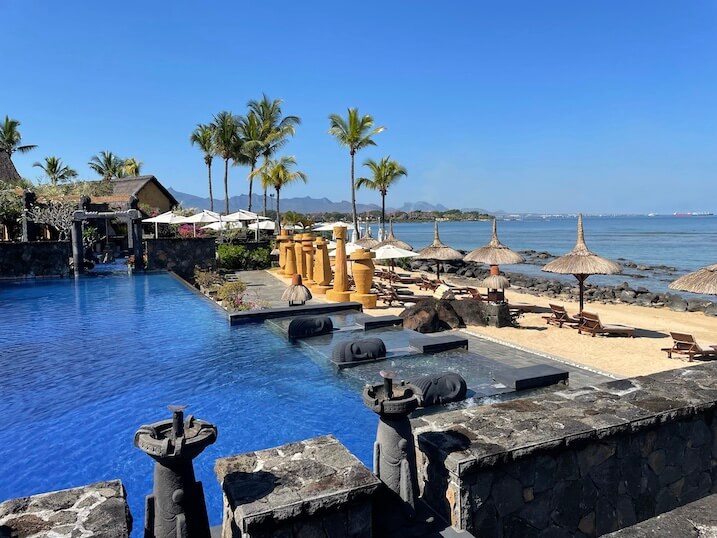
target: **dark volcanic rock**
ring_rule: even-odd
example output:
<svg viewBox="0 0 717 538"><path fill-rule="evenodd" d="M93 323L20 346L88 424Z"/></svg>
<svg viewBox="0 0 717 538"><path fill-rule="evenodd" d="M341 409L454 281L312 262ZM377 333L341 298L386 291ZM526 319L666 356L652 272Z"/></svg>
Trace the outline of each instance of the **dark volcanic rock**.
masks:
<svg viewBox="0 0 717 538"><path fill-rule="evenodd" d="M451 304L454 310L461 319L465 325L485 325L485 314L481 302L473 299L451 300Z"/></svg>

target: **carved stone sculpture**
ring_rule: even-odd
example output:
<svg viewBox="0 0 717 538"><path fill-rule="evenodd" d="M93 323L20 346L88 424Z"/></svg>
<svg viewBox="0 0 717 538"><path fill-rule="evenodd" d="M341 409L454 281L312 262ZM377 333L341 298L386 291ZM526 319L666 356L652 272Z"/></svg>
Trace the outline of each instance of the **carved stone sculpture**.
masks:
<svg viewBox="0 0 717 538"><path fill-rule="evenodd" d="M350 297L348 282L346 250L345 246L347 230L346 227L341 226L339 227L334 227L334 232L336 240L334 282L333 289L326 291L326 298L332 301L343 302L348 301Z"/></svg>
<svg viewBox="0 0 717 538"><path fill-rule="evenodd" d="M353 275L355 283L356 291L350 295L350 300L360 302L366 308L375 308L377 303L377 295L370 292L372 285L374 270L374 265L372 260L377 255L373 252L365 250L357 250L352 253L350 258L353 263Z"/></svg>
<svg viewBox="0 0 717 538"><path fill-rule="evenodd" d="M326 316L319 316L315 317L297 317L290 322L287 333L290 340L327 334L333 331L333 323L330 317Z"/></svg>
<svg viewBox="0 0 717 538"><path fill-rule="evenodd" d="M182 406L170 407L173 412L172 419L141 426L135 434L134 444L155 460L153 493L146 497L145 537L153 538L166 537L182 538L187 537L210 538L210 531L203 491L201 482L196 481L192 462L206 447L215 442L217 435L216 426L189 416L184 422Z"/></svg>
<svg viewBox="0 0 717 538"><path fill-rule="evenodd" d="M295 253L294 242L289 240L284 244L285 252L285 261L284 274L288 276L292 276L297 273L296 258Z"/></svg>
<svg viewBox="0 0 717 538"><path fill-rule="evenodd" d="M334 347L332 351L332 360L337 363L348 363L379 359L386 356L386 347L383 341L379 338L368 338L366 339L356 340L348 342L341 342Z"/></svg>
<svg viewBox="0 0 717 538"><path fill-rule="evenodd" d="M326 239L322 237L316 238L316 250L314 260L313 276L315 283L311 288L313 293L317 295L324 295L330 288L329 283L331 282L332 274Z"/></svg>
<svg viewBox="0 0 717 538"><path fill-rule="evenodd" d="M466 396L467 390L466 382L463 377L456 373L443 373L443 374L423 376L409 380L411 384L417 387L421 406L426 407L464 400Z"/></svg>
<svg viewBox="0 0 717 538"><path fill-rule="evenodd" d="M374 472L387 487L401 498L410 517L415 514L418 489L415 443L408 415L419 406L419 399L416 393L417 388L409 383L401 382L397 387L393 386L394 373L382 371L383 385L366 385L362 395L364 403L373 411L379 415L379 422L374 446L373 463Z"/></svg>

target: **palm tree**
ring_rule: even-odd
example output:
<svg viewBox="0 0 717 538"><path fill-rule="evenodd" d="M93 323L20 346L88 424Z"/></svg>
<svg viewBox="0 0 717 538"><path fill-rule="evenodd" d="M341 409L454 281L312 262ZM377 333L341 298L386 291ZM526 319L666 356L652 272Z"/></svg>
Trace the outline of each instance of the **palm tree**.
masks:
<svg viewBox="0 0 717 538"><path fill-rule="evenodd" d="M113 178L121 177L124 175L123 166L124 160L109 151L102 151L97 155L93 156L88 163L88 166L105 180L109 180Z"/></svg>
<svg viewBox="0 0 717 538"><path fill-rule="evenodd" d="M20 145L22 137L18 129L21 123L17 120L11 119L6 115L5 119L0 129L0 151L7 153L10 157L15 152L25 153L37 147L36 145Z"/></svg>
<svg viewBox="0 0 717 538"><path fill-rule="evenodd" d="M254 173L259 156L263 154L262 137L262 124L257 114L251 109L246 117L239 117L239 135L243 142L241 150L250 166L250 172L248 178L249 182L248 207L248 211L252 210L253 183Z"/></svg>
<svg viewBox="0 0 717 538"><path fill-rule="evenodd" d="M229 214L228 174L228 166L229 160L236 156L238 137L237 121L234 115L227 111L223 111L214 116L213 126L214 144L216 154L224 160L224 182L225 204L225 214Z"/></svg>
<svg viewBox="0 0 717 538"><path fill-rule="evenodd" d="M57 185L58 181L63 182L78 176L76 171L63 164L61 159L53 156L47 156L44 163L36 162L32 165L41 169L50 180L53 187Z"/></svg>
<svg viewBox="0 0 717 538"><path fill-rule="evenodd" d="M277 204L276 208L279 225L279 231L281 228L280 192L283 187L289 184L300 180L305 183L308 180L306 174L300 171L295 171L291 169L296 165L296 159L292 156L283 156L278 160L269 160L260 168L254 172L255 175L260 176L262 185L265 190L271 187L275 188Z"/></svg>
<svg viewBox="0 0 717 538"><path fill-rule="evenodd" d="M210 210L214 211L213 202L213 194L211 170L212 163L215 152L213 128L213 124L198 124L196 128L190 136L190 143L197 146L204 154L204 161L208 170L208 180L210 204Z"/></svg>
<svg viewBox="0 0 717 538"><path fill-rule="evenodd" d="M357 179L356 184L357 189L364 187L371 190L375 190L380 192L382 198L381 207L381 226L385 227L385 199L389 187L403 176L407 176L407 170L396 161L387 156L382 158L378 163L372 159L367 159L363 164L370 169L372 174L372 178L368 178L362 177Z"/></svg>
<svg viewBox="0 0 717 538"><path fill-rule="evenodd" d="M141 169L144 162L137 160L135 157L131 157L124 160L121 169L122 175L127 176L135 177L140 175Z"/></svg>
<svg viewBox="0 0 717 538"><path fill-rule="evenodd" d="M282 117L282 113L281 106L283 101L280 99L270 100L265 93L260 101L251 100L248 104L250 111L255 113L259 120L261 128L261 142L262 153L265 165L275 153L288 142L288 137L295 135L295 126L300 124L302 120L297 116L290 116ZM267 191L265 187L263 195L263 213L266 214L267 202Z"/></svg>
<svg viewBox="0 0 717 538"><path fill-rule="evenodd" d="M356 152L367 146L376 144L370 137L383 131L385 127L379 127L373 128L374 122L373 117L367 114L359 117L358 108L349 108L346 120L336 113L329 116L330 124L329 134L333 135L340 144L349 148L351 159L351 189L353 222L354 228L358 231L358 223L355 198L354 159Z"/></svg>

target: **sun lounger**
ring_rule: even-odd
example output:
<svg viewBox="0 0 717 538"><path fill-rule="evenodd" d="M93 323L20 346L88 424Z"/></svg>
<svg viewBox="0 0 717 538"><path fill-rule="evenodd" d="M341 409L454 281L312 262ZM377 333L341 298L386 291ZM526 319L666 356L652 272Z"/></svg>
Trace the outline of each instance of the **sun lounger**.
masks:
<svg viewBox="0 0 717 538"><path fill-rule="evenodd" d="M661 349L667 353L668 358L672 358L672 354L684 355L688 357L688 361L691 361L695 358L701 359L712 358L717 358L717 350L712 346L708 349L703 349L696 341L693 335L682 333L670 332L674 345L670 348Z"/></svg>
<svg viewBox="0 0 717 538"><path fill-rule="evenodd" d="M522 314L525 313L531 313L536 311L537 306L527 303L513 302L509 302L508 305L509 310L513 310L518 312Z"/></svg>
<svg viewBox="0 0 717 538"><path fill-rule="evenodd" d="M429 279L422 275L421 274L420 281L416 283L420 289L430 291L435 291L440 285L444 283L439 280L433 280Z"/></svg>
<svg viewBox="0 0 717 538"><path fill-rule="evenodd" d="M377 297L390 307L395 301L401 305L404 305L409 302L414 303L422 300L431 298L431 296L421 295L416 295L400 294L394 289L388 288Z"/></svg>
<svg viewBox="0 0 717 538"><path fill-rule="evenodd" d="M569 315L563 305L548 304L551 310L551 316L543 316L547 323L548 324L556 325L561 328L565 325L576 329L580 323L580 319Z"/></svg>
<svg viewBox="0 0 717 538"><path fill-rule="evenodd" d="M583 311L581 315L582 320L578 328L578 333L587 333L594 337L596 334L615 335L622 335L634 338L635 328L622 325L603 325L600 320L598 314Z"/></svg>

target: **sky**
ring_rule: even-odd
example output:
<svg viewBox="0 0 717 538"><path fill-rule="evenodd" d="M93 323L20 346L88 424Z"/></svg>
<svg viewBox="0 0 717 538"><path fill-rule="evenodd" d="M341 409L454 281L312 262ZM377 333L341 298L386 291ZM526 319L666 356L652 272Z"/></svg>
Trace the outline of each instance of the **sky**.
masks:
<svg viewBox="0 0 717 538"><path fill-rule="evenodd" d="M375 137L377 145L357 153L357 177L364 172L363 161L389 155L407 168L409 174L389 190L386 204L391 207L421 200L451 207L545 213L633 213L717 210L717 3L710 0L675 1L641 0L446 2L369 0L355 3L275 1L268 5L227 0L202 2L178 0L102 2L76 1L0 0L3 42L7 43L0 94L0 114L20 120L23 143L39 145L35 151L12 157L22 176L37 181L42 172L31 165L49 155L59 156L83 178L95 179L86 162L101 149L136 158L167 187L207 197L206 169L201 152L188 143L193 128L224 109L244 115L249 99L282 98L284 114L298 115L303 121L282 154L293 155L309 181L282 189L282 198L299 196L326 197L335 201L350 199L349 153L328 134L328 115L356 107L387 129ZM230 196L248 192L247 169L232 166L229 181ZM358 191L358 202L381 203L377 192ZM214 160L214 189L222 193L222 166Z"/></svg>

